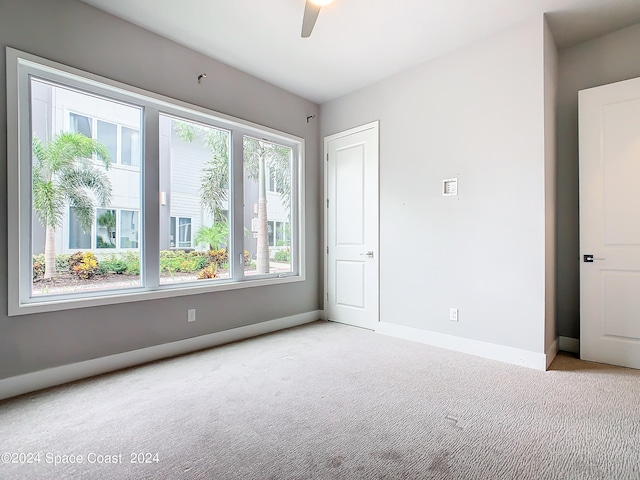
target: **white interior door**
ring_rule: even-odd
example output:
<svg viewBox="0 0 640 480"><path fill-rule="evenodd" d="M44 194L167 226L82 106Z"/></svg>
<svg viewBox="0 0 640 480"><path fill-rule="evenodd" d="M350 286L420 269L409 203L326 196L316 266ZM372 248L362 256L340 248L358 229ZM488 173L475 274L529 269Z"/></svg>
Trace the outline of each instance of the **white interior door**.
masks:
<svg viewBox="0 0 640 480"><path fill-rule="evenodd" d="M329 320L375 330L378 319L378 121L325 138L326 166L325 172L326 198L326 244L327 250L325 311Z"/></svg>
<svg viewBox="0 0 640 480"><path fill-rule="evenodd" d="M579 92L580 175L581 322L580 347L582 359L640 369L640 79L634 79Z"/></svg>

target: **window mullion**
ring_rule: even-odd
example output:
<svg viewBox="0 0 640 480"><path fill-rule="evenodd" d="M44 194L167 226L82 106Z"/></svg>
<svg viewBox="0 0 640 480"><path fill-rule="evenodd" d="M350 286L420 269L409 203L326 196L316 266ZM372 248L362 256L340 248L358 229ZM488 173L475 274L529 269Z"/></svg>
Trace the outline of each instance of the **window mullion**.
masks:
<svg viewBox="0 0 640 480"><path fill-rule="evenodd" d="M160 270L159 264L160 254L160 228L159 224L160 216L160 188L159 163L160 133L159 112L157 108L146 106L143 111L143 117L142 121L144 126L142 137L143 147L141 167L142 198L141 213L141 229L144 233L140 243L142 265L141 272L143 285L148 288L157 288L159 284Z"/></svg>
<svg viewBox="0 0 640 480"><path fill-rule="evenodd" d="M231 151L230 180L229 206L230 210L229 214L232 234L230 253L230 278L237 280L241 280L244 276L244 265L243 261L244 245L244 184L243 180L244 176L243 167L243 133L234 129L231 133L232 140Z"/></svg>

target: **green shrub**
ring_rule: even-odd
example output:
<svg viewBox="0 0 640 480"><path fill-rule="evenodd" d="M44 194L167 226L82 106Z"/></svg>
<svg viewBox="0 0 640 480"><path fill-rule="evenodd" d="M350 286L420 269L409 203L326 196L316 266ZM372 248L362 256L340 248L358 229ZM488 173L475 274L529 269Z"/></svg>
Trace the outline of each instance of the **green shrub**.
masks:
<svg viewBox="0 0 640 480"><path fill-rule="evenodd" d="M117 246L114 244L104 240L102 236L97 236L97 248L114 248Z"/></svg>
<svg viewBox="0 0 640 480"><path fill-rule="evenodd" d="M33 280L35 280L43 278L45 269L45 254L38 254L33 256L32 263L33 267L32 272L33 270Z"/></svg>
<svg viewBox="0 0 640 480"><path fill-rule="evenodd" d="M112 254L107 257L103 258L100 263L100 269L101 273L105 273L112 272L118 274L123 274L127 269L127 263L120 257L116 255Z"/></svg>
<svg viewBox="0 0 640 480"><path fill-rule="evenodd" d="M140 275L140 253L131 251L121 254L121 259L126 266L124 273L128 275Z"/></svg>
<svg viewBox="0 0 640 480"><path fill-rule="evenodd" d="M275 254L273 259L277 262L282 262L287 263L291 261L291 255L289 249L287 248L288 249L278 250Z"/></svg>
<svg viewBox="0 0 640 480"><path fill-rule="evenodd" d="M219 250L221 245L226 245L229 240L229 228L227 223L218 222L209 227L203 226L197 232L194 238L195 245L207 247L211 250Z"/></svg>
<svg viewBox="0 0 640 480"><path fill-rule="evenodd" d="M194 251L190 252L186 252L182 250L163 250L160 255L160 268L161 272L166 272L171 273L176 272L193 273L204 268L209 265L210 261L208 254L204 252L198 252Z"/></svg>
<svg viewBox="0 0 640 480"><path fill-rule="evenodd" d="M56 272L59 273L65 273L70 271L69 263L71 255L67 254L60 254L56 256Z"/></svg>

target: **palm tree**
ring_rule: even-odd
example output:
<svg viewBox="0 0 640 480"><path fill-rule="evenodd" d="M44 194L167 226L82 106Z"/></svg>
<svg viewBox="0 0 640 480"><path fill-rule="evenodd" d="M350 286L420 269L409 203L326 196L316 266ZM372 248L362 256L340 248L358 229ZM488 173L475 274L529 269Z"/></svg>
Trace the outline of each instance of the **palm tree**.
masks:
<svg viewBox="0 0 640 480"><path fill-rule="evenodd" d="M32 172L32 187L33 209L46 230L45 245L45 269L44 278L51 278L55 271L55 231L61 225L66 206L73 208L80 225L85 232L90 230L95 214L96 203L93 197L97 198L98 203L103 206L109 203L111 198L111 185L105 171L94 163L90 158L95 154L107 170L110 162L108 150L104 145L79 133L62 133L53 136L45 146L36 136L32 142L33 165Z"/></svg>
<svg viewBox="0 0 640 480"><path fill-rule="evenodd" d="M196 245L203 245L208 247L210 251L213 250L219 250L222 245L226 245L228 241L229 231L228 224L225 222L216 222L215 224L209 227L201 227L196 234L194 238Z"/></svg>
<svg viewBox="0 0 640 480"><path fill-rule="evenodd" d="M215 222L226 222L227 220L223 212L223 207L224 203L227 199L229 190L229 136L228 132L209 128L204 137L204 142L207 146L211 154L211 157L208 161L202 172L200 191L201 202L204 207L213 218Z"/></svg>

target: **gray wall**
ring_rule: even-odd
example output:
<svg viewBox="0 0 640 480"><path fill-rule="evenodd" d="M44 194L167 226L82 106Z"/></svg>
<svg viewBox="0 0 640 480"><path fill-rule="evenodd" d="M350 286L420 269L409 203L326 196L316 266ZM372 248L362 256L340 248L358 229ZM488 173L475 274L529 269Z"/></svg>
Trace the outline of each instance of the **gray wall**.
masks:
<svg viewBox="0 0 640 480"><path fill-rule="evenodd" d="M640 76L640 56L637 49L640 44L640 23L568 49L564 49L559 52L559 79L557 125L557 159L558 163L557 186L557 325L558 335L578 339L580 330L579 293L579 264L580 260L579 243L578 176L578 91L580 90Z"/></svg>
<svg viewBox="0 0 640 480"><path fill-rule="evenodd" d="M317 105L75 0L20 0L0 3L0 170L6 180L6 103L5 45L145 89L306 138L306 226L307 278L305 282L133 303L7 318L7 201L6 181L0 183L0 379L52 367L123 352L305 312L317 310L319 306L318 255L319 241L319 135L317 123L306 123L306 116L319 113ZM189 307L198 309L198 321L187 325L186 312ZM196 76L205 71L209 76L198 86Z"/></svg>
<svg viewBox="0 0 640 480"><path fill-rule="evenodd" d="M546 203L544 50L542 17L325 104L321 105L321 132L324 136L375 120L380 120L380 321L543 353L545 346L546 239L545 210L554 208ZM459 197L441 196L442 179L459 176ZM459 322L449 322L449 307L459 307Z"/></svg>

